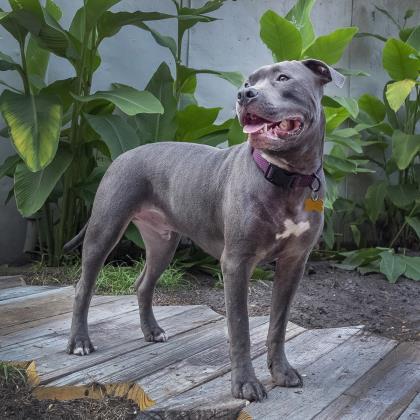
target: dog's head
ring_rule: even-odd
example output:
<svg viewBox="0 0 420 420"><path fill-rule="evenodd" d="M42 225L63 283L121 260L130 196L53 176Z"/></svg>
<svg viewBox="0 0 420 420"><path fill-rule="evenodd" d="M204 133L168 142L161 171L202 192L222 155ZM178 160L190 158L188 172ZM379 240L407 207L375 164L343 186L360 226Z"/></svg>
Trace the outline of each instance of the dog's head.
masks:
<svg viewBox="0 0 420 420"><path fill-rule="evenodd" d="M281 151L294 148L314 133L311 127L319 127L322 113L321 101L323 93L323 86L332 81L339 87L343 86L345 77L321 61L312 59L300 61L285 61L262 67L251 74L239 91L236 108L238 117L243 129L249 136L249 141L254 148L276 151Z"/></svg>

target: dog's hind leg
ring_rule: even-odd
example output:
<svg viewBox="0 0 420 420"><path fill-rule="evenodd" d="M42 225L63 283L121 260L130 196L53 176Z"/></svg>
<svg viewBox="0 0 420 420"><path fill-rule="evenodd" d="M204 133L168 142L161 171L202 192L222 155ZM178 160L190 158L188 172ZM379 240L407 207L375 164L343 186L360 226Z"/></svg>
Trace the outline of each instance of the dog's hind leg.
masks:
<svg viewBox="0 0 420 420"><path fill-rule="evenodd" d="M68 354L85 355L95 350L89 338L87 320L89 307L95 283L97 276L109 254L120 239L124 232L129 221L121 215L120 217L109 218L113 223L106 223L103 219L93 217L88 225L82 251L82 271L80 280L77 284L73 309L73 313L71 329L67 349Z"/></svg>
<svg viewBox="0 0 420 420"><path fill-rule="evenodd" d="M172 231L163 236L159 233L139 223L136 223L142 236L146 249L146 264L135 284L138 299L141 325L142 332L146 341L155 342L161 342L167 340L165 332L158 324L153 313L152 303L155 286L160 276L168 266L172 260L180 239L180 234Z"/></svg>

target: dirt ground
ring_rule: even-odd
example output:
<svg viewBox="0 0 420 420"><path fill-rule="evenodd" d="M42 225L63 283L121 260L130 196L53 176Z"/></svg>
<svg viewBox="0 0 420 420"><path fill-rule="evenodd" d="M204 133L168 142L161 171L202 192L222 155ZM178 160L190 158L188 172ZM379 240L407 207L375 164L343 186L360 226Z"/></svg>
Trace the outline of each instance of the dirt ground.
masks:
<svg viewBox="0 0 420 420"><path fill-rule="evenodd" d="M366 329L376 334L402 341L411 341L420 340L420 283L405 279L400 280L395 284L388 283L382 275L374 274L363 276L355 272L346 271L333 267L329 262L313 262L308 264L305 275L300 284L293 302L290 317L291 321L307 328L323 328L356 325L364 325ZM225 316L223 288L214 288L214 280L203 276L198 276L198 283L192 283L191 289L177 291L157 289L154 305L205 304ZM249 293L249 315L268 315L270 310L272 281L251 281Z"/></svg>
<svg viewBox="0 0 420 420"><path fill-rule="evenodd" d="M5 420L105 420L125 420L134 419L139 412L137 405L125 399L115 397L111 398L107 397L101 400L83 399L68 401L61 401L47 400L39 401L32 396L31 389L21 377L6 380L0 374L0 419Z"/></svg>

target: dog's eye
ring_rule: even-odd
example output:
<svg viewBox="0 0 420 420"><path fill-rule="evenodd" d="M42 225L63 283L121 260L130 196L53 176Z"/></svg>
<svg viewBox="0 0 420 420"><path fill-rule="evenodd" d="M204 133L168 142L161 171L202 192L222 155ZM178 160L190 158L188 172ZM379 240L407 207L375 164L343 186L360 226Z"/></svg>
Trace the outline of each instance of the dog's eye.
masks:
<svg viewBox="0 0 420 420"><path fill-rule="evenodd" d="M281 82L285 82L285 81L289 80L289 77L283 74L282 74L278 76L277 81Z"/></svg>
<svg viewBox="0 0 420 420"><path fill-rule="evenodd" d="M245 88L248 88L250 86L249 82L245 82L244 85Z"/></svg>

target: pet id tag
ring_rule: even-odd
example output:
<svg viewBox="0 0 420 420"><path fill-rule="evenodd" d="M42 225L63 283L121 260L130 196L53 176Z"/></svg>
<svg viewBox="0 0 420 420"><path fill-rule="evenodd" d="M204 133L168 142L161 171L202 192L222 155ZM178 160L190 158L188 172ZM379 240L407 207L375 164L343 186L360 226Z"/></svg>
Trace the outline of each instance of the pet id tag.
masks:
<svg viewBox="0 0 420 420"><path fill-rule="evenodd" d="M320 198L316 192L312 192L311 197L305 199L304 206L304 210L308 212L314 211L317 212L323 212L324 208L324 203L322 199Z"/></svg>

